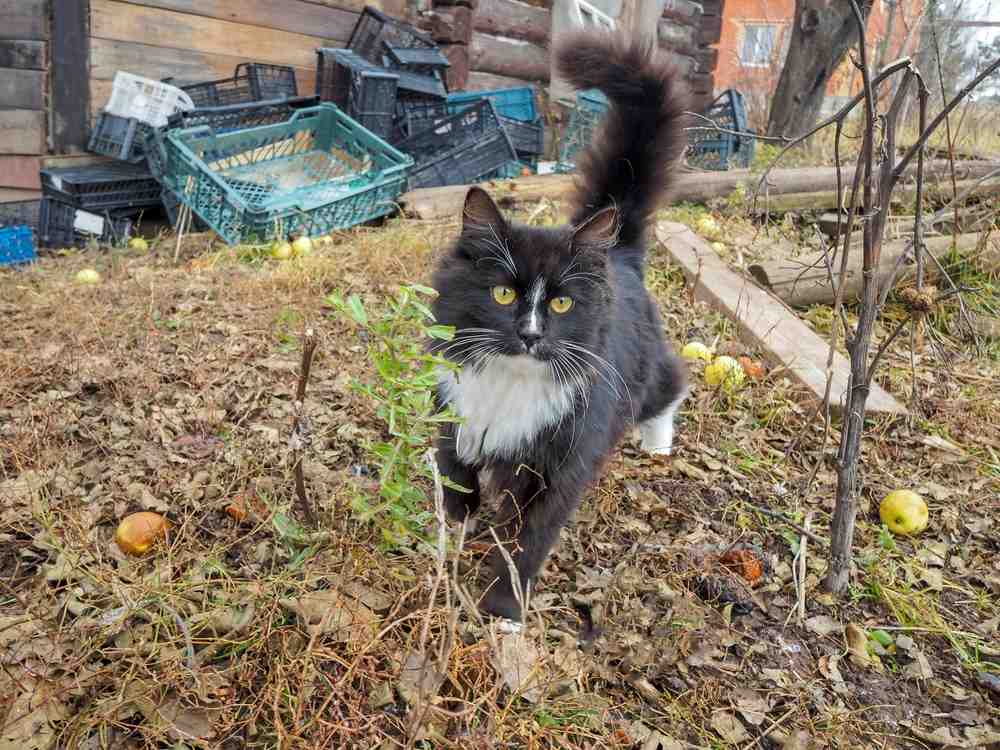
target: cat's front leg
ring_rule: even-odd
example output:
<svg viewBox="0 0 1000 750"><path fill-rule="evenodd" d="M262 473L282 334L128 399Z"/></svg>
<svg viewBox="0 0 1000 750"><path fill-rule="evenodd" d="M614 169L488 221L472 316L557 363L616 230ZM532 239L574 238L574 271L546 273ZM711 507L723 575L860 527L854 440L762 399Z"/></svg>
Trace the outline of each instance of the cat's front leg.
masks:
<svg viewBox="0 0 1000 750"><path fill-rule="evenodd" d="M524 592L531 588L558 539L560 530L567 524L580 502L594 476L593 471L582 469L575 471L563 469L549 487L539 480L525 482L522 469L521 481L511 480L512 487L501 493L501 523L496 533L512 559ZM518 622L523 619L506 558L497 550L491 556L493 580L480 603L482 611Z"/></svg>
<svg viewBox="0 0 1000 750"><path fill-rule="evenodd" d="M475 513L480 504L480 488L477 470L461 461L456 451L456 442L455 438L456 426L450 423L442 426L436 442L436 458L439 471L452 482L471 492L462 492L447 486L443 487L445 511L451 520L460 522Z"/></svg>

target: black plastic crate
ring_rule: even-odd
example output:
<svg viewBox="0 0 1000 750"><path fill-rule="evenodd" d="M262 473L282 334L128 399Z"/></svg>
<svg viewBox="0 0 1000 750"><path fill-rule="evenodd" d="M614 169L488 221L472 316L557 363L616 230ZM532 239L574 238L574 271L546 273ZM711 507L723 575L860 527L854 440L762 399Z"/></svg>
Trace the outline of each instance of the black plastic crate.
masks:
<svg viewBox="0 0 1000 750"><path fill-rule="evenodd" d="M434 122L444 119L450 116L446 100L436 98L418 97L399 97L396 103L396 119L398 138L404 140L431 126Z"/></svg>
<svg viewBox="0 0 1000 750"><path fill-rule="evenodd" d="M125 118L105 112L101 112L91 132L91 136L87 147L90 152L108 156L123 161L136 164L141 163L145 157L145 147L146 135L153 127L135 118Z"/></svg>
<svg viewBox="0 0 1000 750"><path fill-rule="evenodd" d="M131 221L127 219L113 219L105 213L90 212L56 199L47 197L41 200L39 226L37 234L39 246L53 248L83 246L92 238L104 243L119 244L127 241L131 230Z"/></svg>
<svg viewBox="0 0 1000 750"><path fill-rule="evenodd" d="M399 76L375 65L349 50L322 48L317 50L318 59L316 91L321 100L334 103L365 128L386 140L393 139L397 90Z"/></svg>
<svg viewBox="0 0 1000 750"><path fill-rule="evenodd" d="M385 42L387 66L393 70L399 70L438 77L437 78L444 80L446 70L450 65L449 61L438 48L412 48L402 47L390 42Z"/></svg>
<svg viewBox="0 0 1000 750"><path fill-rule="evenodd" d="M97 210L154 206L160 204L160 185L146 167L119 162L81 167L42 169L40 173L44 196L55 198L81 209Z"/></svg>
<svg viewBox="0 0 1000 750"><path fill-rule="evenodd" d="M381 66L386 66L387 43L402 48L436 49L436 45L431 37L411 25L393 18L367 5L362 12L353 30L347 46L351 50L369 62Z"/></svg>
<svg viewBox="0 0 1000 750"><path fill-rule="evenodd" d="M511 118L500 116L500 121L507 132L519 156L527 157L536 156L544 153L544 129L541 119L531 122L526 122Z"/></svg>
<svg viewBox="0 0 1000 750"><path fill-rule="evenodd" d="M293 67L253 62L247 62L237 65L233 77L180 86L191 98L196 108L222 106L270 100L296 98L298 93L295 71Z"/></svg>
<svg viewBox="0 0 1000 750"><path fill-rule="evenodd" d="M466 144L480 141L496 132L501 132L509 145L510 139L502 126L501 120L492 102L488 100L482 100L460 112L432 122L429 126L398 144L400 150L411 155L418 163L425 159ZM516 158L511 145L511 160Z"/></svg>
<svg viewBox="0 0 1000 750"><path fill-rule="evenodd" d="M394 74L398 75L398 81L397 88L401 96L408 97L416 97L440 99L447 99L447 89L443 81L435 76L395 69Z"/></svg>
<svg viewBox="0 0 1000 750"><path fill-rule="evenodd" d="M450 185L472 184L485 180L516 158L516 154L508 136L502 129L496 129L480 139L420 160L411 170L409 180L409 189Z"/></svg>
<svg viewBox="0 0 1000 750"><path fill-rule="evenodd" d="M178 196L170 189L164 188L161 197L165 214L172 227L176 228L179 215L179 211L182 204ZM192 211L190 227L192 231L199 232L209 231L209 227Z"/></svg>
<svg viewBox="0 0 1000 750"><path fill-rule="evenodd" d="M39 223L40 199L0 203L0 227L20 225L25 225L37 230Z"/></svg>
<svg viewBox="0 0 1000 750"><path fill-rule="evenodd" d="M164 142L166 128L151 128L145 134L143 150L146 157L146 166L151 176L157 181L161 180L164 174L166 165L166 152Z"/></svg>

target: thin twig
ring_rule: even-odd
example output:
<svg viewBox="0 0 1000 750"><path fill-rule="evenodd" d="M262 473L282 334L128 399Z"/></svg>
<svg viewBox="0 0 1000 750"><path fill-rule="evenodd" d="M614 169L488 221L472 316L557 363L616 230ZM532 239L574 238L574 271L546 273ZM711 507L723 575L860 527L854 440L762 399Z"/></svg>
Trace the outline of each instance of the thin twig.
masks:
<svg viewBox="0 0 1000 750"><path fill-rule="evenodd" d="M779 512L774 511L746 502L746 505L754 511L776 519L814 541L825 546L829 545L829 541L817 535L813 532L796 523L783 514Z"/></svg>
<svg viewBox="0 0 1000 750"><path fill-rule="evenodd" d="M313 329L308 327L304 332L301 366L294 408L294 417L292 433L289 439L292 455L297 502L300 510L311 526L316 527L315 513L306 492L302 463L304 450L311 444L311 431L309 421L304 412L304 403L311 365L317 342Z"/></svg>

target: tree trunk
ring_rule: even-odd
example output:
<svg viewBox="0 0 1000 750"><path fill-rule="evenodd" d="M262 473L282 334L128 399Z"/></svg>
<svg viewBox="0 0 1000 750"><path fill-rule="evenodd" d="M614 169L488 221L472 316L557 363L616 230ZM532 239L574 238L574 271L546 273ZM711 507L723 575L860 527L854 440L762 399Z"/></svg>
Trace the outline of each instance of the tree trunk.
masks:
<svg viewBox="0 0 1000 750"><path fill-rule="evenodd" d="M796 0L795 18L788 52L772 103L768 127L769 135L796 137L807 131L816 122L826 94L827 83L851 47L857 42L858 34L850 3L840 0ZM865 18L869 16L873 0L868 0L860 5Z"/></svg>

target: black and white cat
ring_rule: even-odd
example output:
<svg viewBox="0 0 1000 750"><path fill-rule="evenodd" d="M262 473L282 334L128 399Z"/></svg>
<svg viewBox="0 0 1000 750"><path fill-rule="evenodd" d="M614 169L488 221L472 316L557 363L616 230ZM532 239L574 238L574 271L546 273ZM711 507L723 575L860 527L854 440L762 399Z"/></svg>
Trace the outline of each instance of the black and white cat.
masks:
<svg viewBox="0 0 1000 750"><path fill-rule="evenodd" d="M444 375L439 385L439 403L452 404L463 422L443 428L436 447L440 472L472 493L445 490L448 514L459 521L477 510L481 493L491 490L502 498L498 534L511 553L524 588L533 582L564 526L628 429L638 426L643 448L656 454L671 452L675 413L688 392L683 368L665 340L660 315L644 284L644 233L647 221L667 191L685 141L680 124L687 100L678 73L646 43L589 31L560 39L555 52L560 72L579 89L601 89L611 101L610 112L588 151L578 161L579 175L570 225L556 228L531 227L508 222L485 191L473 187L467 195L460 238L438 267L433 284L439 295L433 307L438 323L455 327L457 335L441 351L463 367L459 376ZM485 612L519 621L521 614L503 557L491 555L496 577L480 604Z"/></svg>

